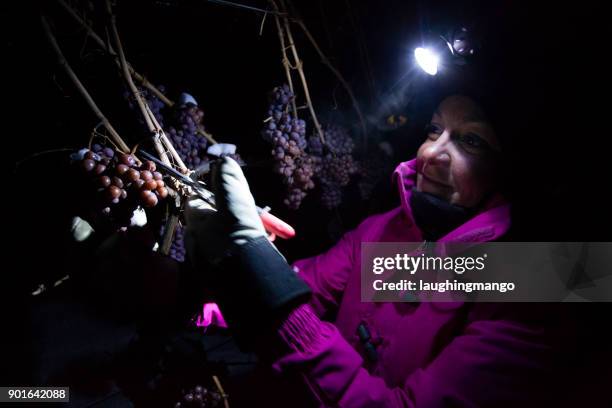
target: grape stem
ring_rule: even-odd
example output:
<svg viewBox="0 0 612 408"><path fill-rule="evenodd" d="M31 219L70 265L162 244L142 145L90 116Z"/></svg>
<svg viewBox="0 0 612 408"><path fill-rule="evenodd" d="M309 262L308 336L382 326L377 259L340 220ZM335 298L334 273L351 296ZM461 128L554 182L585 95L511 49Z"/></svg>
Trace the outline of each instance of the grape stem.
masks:
<svg viewBox="0 0 612 408"><path fill-rule="evenodd" d="M166 153L166 149L171 153L175 161L184 172L188 170L169 140L164 133L163 130L154 116L147 103L143 99L139 91L133 82L123 48L119 35L116 23L116 18L112 11L110 0L106 0L106 5L110 20L110 26L113 39L117 48L121 69L127 84L140 109L149 130L152 134L152 140L156 150L162 161L170 167L172 164Z"/></svg>
<svg viewBox="0 0 612 408"><path fill-rule="evenodd" d="M187 172L189 170L166 135L149 106L145 102L145 107L149 116L153 123L156 128L157 135L158 135L161 142L168 150L179 167L183 172Z"/></svg>
<svg viewBox="0 0 612 408"><path fill-rule="evenodd" d="M113 127L109 121L99 108L76 74L72 69L61 50L45 16L41 14L41 20L45 34L56 55L59 64L65 71L78 90L84 98L89 106L110 134L111 137L122 152L126 153L130 150L128 146Z"/></svg>
<svg viewBox="0 0 612 408"><path fill-rule="evenodd" d="M108 44L99 36L95 32L79 14L63 0L56 0L63 9L80 25L84 28L86 32L102 49L115 58L117 65L120 66L119 57L110 44ZM152 84L141 74L136 71L128 64L128 68L130 72L142 85L153 93L168 106L172 107L175 103L168 98L157 88Z"/></svg>
<svg viewBox="0 0 612 408"><path fill-rule="evenodd" d="M295 95L293 85L292 79L290 71L290 65L289 60L286 53L287 48L285 44L285 40L283 30L281 26L278 14L275 14L274 17L279 37L281 50L282 54L282 63L285 70L286 75L289 87L293 95ZM295 96L291 101L293 112L294 117L297 118L297 110L295 100ZM277 6L273 3L275 8Z"/></svg>
<svg viewBox="0 0 612 408"><path fill-rule="evenodd" d="M162 161L169 166L173 166L166 152L165 146L171 153L174 159L183 171L187 171L187 168L168 139L154 116L147 103L143 99L133 81L130 72L118 31L116 23L116 18L112 11L110 0L106 0L106 9L110 18L110 25L111 33L117 49L121 69L125 80L140 109L149 130L152 134L152 141L157 152ZM171 243L173 239L178 219L177 215L170 215L167 227L164 232L161 251L163 255L168 255Z"/></svg>
<svg viewBox="0 0 612 408"><path fill-rule="evenodd" d="M216 375L213 375L212 377L215 384L223 399L224 403L224 408L229 408L229 404L228 397L223 388L220 381Z"/></svg>
<svg viewBox="0 0 612 408"><path fill-rule="evenodd" d="M283 23L288 42L289 43L288 47L291 51L294 59L296 69L300 77L306 101L311 114L312 119L320 139L323 144L326 144L324 134L315 112L310 96L309 90L303 67L303 63L299 57L292 34L288 18L283 16ZM275 0L270 0L276 12L279 10ZM284 9L286 9L284 1L280 0L280 3ZM283 13L287 12L283 9Z"/></svg>
<svg viewBox="0 0 612 408"><path fill-rule="evenodd" d="M87 23L83 18L78 15L64 0L56 0L59 4L77 23L83 27L88 35L106 52L114 58L119 68L121 69L121 63L118 55L113 48L111 44L107 44ZM163 93L146 79L143 75L138 72L126 61L127 67L130 73L141 85L149 90L165 104L169 107L173 107L176 103L171 100ZM202 129L198 129L198 133L202 135L212 144L216 144L218 143L211 134Z"/></svg>
<svg viewBox="0 0 612 408"><path fill-rule="evenodd" d="M276 15L282 15L282 13L274 12L267 10L246 5L239 3L222 0L207 0L208 2L217 4L219 5L228 6L241 9L248 10L264 14L264 15L268 13Z"/></svg>
<svg viewBox="0 0 612 408"><path fill-rule="evenodd" d="M320 48L318 44L304 23L302 19L295 19L293 20L302 30L315 49L321 59L321 62L330 69L344 87L351 100L353 107L359 118L361 128L363 137L364 149L367 149L367 130L364 118L358 102L356 99L352 90L348 83L339 71L333 65Z"/></svg>
<svg viewBox="0 0 612 408"><path fill-rule="evenodd" d="M179 219L176 214L170 214L167 219L164 229L164 234L162 240L162 244L160 248L160 252L165 256L169 255L175 231L178 224Z"/></svg>
<svg viewBox="0 0 612 408"><path fill-rule="evenodd" d="M123 76L141 112L147 126L152 135L152 139L155 147L160 157L165 164L171 165L171 163L167 156L165 151L159 140L159 135L158 130L153 123L147 110L146 103L141 96L131 77L127 64L122 44L119 35L116 23L116 18L112 11L110 0L106 0L106 10L109 16L111 33L116 47Z"/></svg>
<svg viewBox="0 0 612 408"><path fill-rule="evenodd" d="M214 139L212 135L201 128L199 128L198 127L197 132L202 135L212 144L217 144L218 142Z"/></svg>

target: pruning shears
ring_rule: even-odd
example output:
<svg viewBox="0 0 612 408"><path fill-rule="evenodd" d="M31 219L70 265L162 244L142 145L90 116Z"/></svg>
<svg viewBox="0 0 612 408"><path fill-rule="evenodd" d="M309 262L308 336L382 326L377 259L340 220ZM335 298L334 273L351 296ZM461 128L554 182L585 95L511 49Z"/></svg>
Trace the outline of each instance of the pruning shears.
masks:
<svg viewBox="0 0 612 408"><path fill-rule="evenodd" d="M216 209L216 205L214 193L207 189L205 183L198 180L194 180L162 162L154 156L140 148L136 154L147 160L154 162L159 170L184 185L190 187L193 193L210 205ZM276 236L285 239L289 239L295 237L295 231L293 227L287 223L270 213L268 207L264 208L256 206L259 216L266 231L272 235L271 240Z"/></svg>

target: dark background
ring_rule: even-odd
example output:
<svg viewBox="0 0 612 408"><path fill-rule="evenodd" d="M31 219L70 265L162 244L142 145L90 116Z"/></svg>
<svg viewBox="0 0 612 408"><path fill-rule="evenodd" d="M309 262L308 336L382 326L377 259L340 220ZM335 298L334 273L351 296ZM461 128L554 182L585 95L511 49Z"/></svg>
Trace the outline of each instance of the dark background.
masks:
<svg viewBox="0 0 612 408"><path fill-rule="evenodd" d="M504 83L498 98L506 113L501 126L509 136L513 191L517 216L514 223L524 240L603 240L611 235L600 221L608 217L604 202L608 187L605 114L606 48L597 10L588 3L530 5L525 2L458 2L444 1L424 2L386 1L379 4L367 1L295 1L295 7L325 52L351 84L365 114L382 121L380 111L406 82L411 49L429 32L441 32L458 22L476 23L482 31L491 70L503 73L481 79L485 88L501 77ZM350 194L337 214L320 210L314 193L299 212L288 211L280 202L279 181L271 172L267 145L258 136L267 107L267 91L284 81L277 35L272 19L268 17L260 36L261 14L201 1L163 1L139 0L118 2L116 13L128 60L153 83L165 85L172 100L183 90L194 95L205 112L205 126L218 140L236 143L250 166L246 169L257 199L294 223L303 236L287 246L308 246L313 254L329 245L328 234L312 233L320 239L311 240L309 227L326 224L335 217L341 231L352 227L363 215L395 205L381 199L365 204ZM97 121L58 65L41 31L35 3L20 2L21 8L5 10L3 28L6 115L4 127L7 155L17 180L46 160L32 154L58 148L83 147ZM128 141L139 140L135 115L127 109L120 78L108 60L73 22L50 2L44 8L54 22L57 37L69 61L105 113ZM308 43L298 28L293 28L321 122L337 121L351 127L357 143L361 142L355 117L345 92ZM414 101L383 112L409 115L409 125L394 131L381 132L370 122L369 147L386 140L395 147L395 162L411 158L423 137L419 127L430 111ZM43 185L63 184L52 175ZM46 204L63 203L49 197ZM263 8L266 2L249 2Z"/></svg>
<svg viewBox="0 0 612 408"><path fill-rule="evenodd" d="M513 203L513 240L608 241L612 237L608 202L610 194L609 105L606 89L609 75L608 48L601 11L589 2L545 2L539 5L515 1L386 1L301 0L293 3L326 54L350 83L365 113L373 118L369 125L369 146L385 141L393 145L395 163L412 158L423 137L420 130L430 110L417 98L385 110L390 98L404 87L410 49L429 32L443 29L456 21L476 22L482 31L489 65L504 79L499 95L505 133L510 134L509 155ZM2 110L3 157L7 166L3 199L10 206L4 222L8 264L6 274L12 294L26 294L41 281L52 281L72 268L82 268L68 243L67 223L74 210L74 193L65 163L66 151L37 154L56 149L76 149L86 144L96 120L59 67L43 35L38 16L41 9L53 20L55 32L67 57L104 112L127 140L138 141L139 125L122 96L122 83L113 65L53 2L25 2L2 2L1 32L3 77ZM290 260L321 252L366 216L398 205L389 178L382 180L371 200L359 200L355 186L347 188L343 205L336 211L323 210L313 193L298 211L290 211L282 205L281 182L272 171L268 147L259 135L267 107L267 91L284 81L277 34L269 15L260 36L261 14L195 0L173 1L132 0L118 2L116 13L128 60L153 83L165 85L172 100L185 90L195 96L205 113L204 124L217 140L235 143L248 164L245 171L258 202L272 207L274 212L294 225L299 235L292 241L277 243ZM293 30L306 71L315 107L321 122L336 121L350 127L359 143L357 122L346 94L296 26ZM594 330L609 318L607 305L585 305L585 344L597 338ZM53 334L41 329L41 336L71 338L77 344L89 341L77 316L56 328ZM44 302L35 306L34 318L17 320L8 332L20 333L51 319L53 307ZM126 330L125 339L131 338L132 322L127 316L119 325L115 316L88 333L110 332L109 337L120 338L113 330ZM409 119L408 126L384 132L376 126L388 113L405 113ZM78 310L78 306L67 306L62 293L60 310ZM265 8L266 1L243 1L247 4ZM71 305L88 293L75 296L68 290ZM123 276L126 282L137 284L138 278ZM118 303L117 309L123 311L126 303ZM100 314L98 303L91 313Z"/></svg>

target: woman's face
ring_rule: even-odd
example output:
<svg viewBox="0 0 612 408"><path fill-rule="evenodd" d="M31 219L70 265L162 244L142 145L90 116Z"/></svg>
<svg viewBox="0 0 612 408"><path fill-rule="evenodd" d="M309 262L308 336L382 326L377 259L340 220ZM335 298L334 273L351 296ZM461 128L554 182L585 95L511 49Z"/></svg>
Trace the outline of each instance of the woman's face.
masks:
<svg viewBox="0 0 612 408"><path fill-rule="evenodd" d="M494 189L497 176L498 164L497 158L500 147L499 142L493 129L486 120L480 107L468 97L460 96L451 96L442 101L433 116L427 128L427 139L420 147L417 153L417 190L435 195L447 200L451 203L469 208L478 205L486 195Z"/></svg>

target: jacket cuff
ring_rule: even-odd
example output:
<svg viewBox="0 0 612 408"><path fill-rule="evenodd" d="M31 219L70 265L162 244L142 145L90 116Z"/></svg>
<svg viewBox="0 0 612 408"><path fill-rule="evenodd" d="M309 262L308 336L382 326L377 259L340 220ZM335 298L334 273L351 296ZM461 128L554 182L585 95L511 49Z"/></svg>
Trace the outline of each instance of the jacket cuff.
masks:
<svg viewBox="0 0 612 408"><path fill-rule="evenodd" d="M278 333L283 342L293 351L306 354L318 350L323 343L329 338L329 331L325 325L318 317L310 304L306 303L299 306L293 310L279 327Z"/></svg>
<svg viewBox="0 0 612 408"><path fill-rule="evenodd" d="M307 284L299 278L280 253L265 237L258 237L232 249L232 257L222 264L225 270L220 273L220 279L225 290L225 297L229 297L228 302L234 304L239 299L246 303L250 304L253 313L248 314L249 310L243 310L241 315L249 315L248 319L260 317L261 315L268 316L278 322L282 319L294 308L310 299L311 291ZM245 309L243 305L239 305L241 309Z"/></svg>

